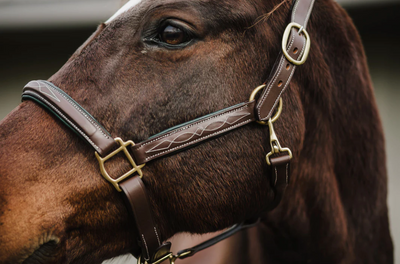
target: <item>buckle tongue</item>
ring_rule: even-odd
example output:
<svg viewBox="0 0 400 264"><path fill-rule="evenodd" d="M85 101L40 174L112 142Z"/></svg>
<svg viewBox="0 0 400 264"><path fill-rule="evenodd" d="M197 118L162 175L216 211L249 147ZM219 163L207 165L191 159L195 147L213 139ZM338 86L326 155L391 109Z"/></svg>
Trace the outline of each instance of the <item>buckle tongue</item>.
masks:
<svg viewBox="0 0 400 264"><path fill-rule="evenodd" d="M133 146L136 144L131 140L124 142L122 139L117 137L115 140L120 146L120 147L105 157L103 159L96 151L95 154L96 158L98 159L102 176L108 181L116 188L118 192L122 191L119 186L119 182L120 182L132 175L133 173L137 172L140 177L142 178L143 174L141 169L145 166L145 164L137 165L136 164L129 152L127 148L129 146ZM132 165L132 169L130 170L126 173L116 179L111 178L105 168L105 162L110 159L116 155L122 151L123 151L130 164Z"/></svg>

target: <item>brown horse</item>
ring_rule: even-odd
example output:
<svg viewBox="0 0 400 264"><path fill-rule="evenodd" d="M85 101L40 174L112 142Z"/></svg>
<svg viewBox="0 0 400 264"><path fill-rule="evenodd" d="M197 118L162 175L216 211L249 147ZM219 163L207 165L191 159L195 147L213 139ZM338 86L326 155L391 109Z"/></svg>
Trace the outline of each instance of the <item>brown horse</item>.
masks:
<svg viewBox="0 0 400 264"><path fill-rule="evenodd" d="M144 181L149 193L150 202L163 240L179 232L204 233L220 230L251 217L262 216L261 223L256 227L240 233L224 243L223 257L207 259L211 263L393 263L393 251L388 222L387 183L383 134L364 53L359 36L346 12L332 0L318 0L307 27L313 43L307 63L299 68L283 97L284 110L275 127L281 143L293 150L291 182L281 204L271 212L265 212L274 197L269 183L271 174L265 162L265 155L269 150L269 128L255 123L178 154L155 161L144 168ZM101 26L49 80L69 94L100 121L112 135L139 142L167 128L246 100L253 89L266 79L280 50L281 39L291 7L290 1L270 0L144 0ZM1 122L0 131L0 263L99 263L103 260L130 252L136 245L137 232L129 217L121 196L100 176L93 150L63 124L35 103L27 101L22 103ZM126 171L126 164L115 162L109 165L114 172ZM176 37L165 41L162 34L168 27Z"/></svg>

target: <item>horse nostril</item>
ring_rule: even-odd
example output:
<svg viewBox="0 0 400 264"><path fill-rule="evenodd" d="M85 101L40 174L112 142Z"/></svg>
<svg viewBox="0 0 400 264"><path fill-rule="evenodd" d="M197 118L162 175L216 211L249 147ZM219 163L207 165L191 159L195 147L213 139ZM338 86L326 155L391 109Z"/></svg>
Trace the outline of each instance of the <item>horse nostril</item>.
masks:
<svg viewBox="0 0 400 264"><path fill-rule="evenodd" d="M37 249L27 258L21 263L23 264L43 264L51 262L54 258L56 254L57 250L58 241L54 240L51 240L43 244Z"/></svg>

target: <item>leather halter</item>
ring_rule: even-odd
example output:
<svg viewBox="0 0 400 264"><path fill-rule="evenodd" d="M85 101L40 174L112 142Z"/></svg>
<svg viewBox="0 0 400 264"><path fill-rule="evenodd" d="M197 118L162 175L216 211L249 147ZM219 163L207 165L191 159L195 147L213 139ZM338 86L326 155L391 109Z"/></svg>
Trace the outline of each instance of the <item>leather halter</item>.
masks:
<svg viewBox="0 0 400 264"><path fill-rule="evenodd" d="M289 84L296 68L306 61L310 46L310 40L306 28L315 0L295 0L292 10L291 22L286 28L282 42L282 50L267 81L255 89L249 101L216 112L169 129L146 140L137 144L131 141L124 142L120 137L114 139L108 131L84 109L62 90L51 83L46 81L31 81L23 89L22 100L33 100L48 109L85 140L95 149L95 154L99 162L101 174L119 191L123 193L128 209L135 221L139 236L139 246L142 252L132 252L138 259L138 263L149 263L156 264L168 259L173 264L177 258L182 259L193 255L199 251L211 246L241 230L258 223L252 220L236 225L219 235L195 247L180 251L176 256L170 252L171 243L167 242L162 243L152 213L145 186L142 180L143 174L142 170L146 162L153 160L189 147L255 121L269 126L270 136L271 152L267 154L266 160L272 171L271 184L275 192L275 198L268 210L274 209L278 205L282 198L289 181L289 172L292 153L288 148L282 148L273 129L273 123L279 116L282 109L282 101L281 96ZM131 170L116 179L110 177L104 167L105 162L120 152L123 152L132 166ZM279 101L280 106L276 115L271 117ZM255 101L256 94L262 90L262 95Z"/></svg>

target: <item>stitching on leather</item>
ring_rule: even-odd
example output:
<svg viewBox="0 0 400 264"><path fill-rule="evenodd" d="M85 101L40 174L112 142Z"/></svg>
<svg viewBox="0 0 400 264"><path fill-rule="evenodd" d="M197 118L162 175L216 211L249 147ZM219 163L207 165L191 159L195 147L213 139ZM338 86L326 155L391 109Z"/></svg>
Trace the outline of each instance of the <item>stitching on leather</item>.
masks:
<svg viewBox="0 0 400 264"><path fill-rule="evenodd" d="M275 173L275 181L274 185L275 187L278 179L278 174L277 169L278 168L274 167Z"/></svg>
<svg viewBox="0 0 400 264"><path fill-rule="evenodd" d="M56 89L52 87L51 88L59 94L66 100L77 110L93 125L100 131L102 135L108 139L109 139L109 136L106 135L101 128L97 125L95 121L94 121L86 114L73 102L68 98Z"/></svg>
<svg viewBox="0 0 400 264"><path fill-rule="evenodd" d="M41 96L39 94L35 93L35 96L39 97L42 100L47 103L48 107L49 106L55 111L69 123L75 129L94 147L97 151L99 151L101 150L86 134L82 131L72 122L60 111L55 107L47 100Z"/></svg>
<svg viewBox="0 0 400 264"><path fill-rule="evenodd" d="M148 258L144 260L148 261L150 258L150 256L148 248L144 235L142 233L142 239L144 242L147 253Z"/></svg>
<svg viewBox="0 0 400 264"><path fill-rule="evenodd" d="M60 102L60 100L53 92L51 88L47 83L43 83L46 88L50 91L52 95L48 94L43 91L42 90L42 83L38 81L33 81L39 85L39 91L49 96L54 99L58 102Z"/></svg>
<svg viewBox="0 0 400 264"><path fill-rule="evenodd" d="M295 35L293 34L291 42L287 50L289 52L293 44L295 39Z"/></svg>
<svg viewBox="0 0 400 264"><path fill-rule="evenodd" d="M297 11L298 3L299 5L300 0L297 0L294 7L292 17L292 21L295 21L295 15Z"/></svg>
<svg viewBox="0 0 400 264"><path fill-rule="evenodd" d="M274 103L273 106L267 116L270 116L271 115L273 110L280 98L282 94L285 90L287 86L290 82L295 71L296 66L293 66L292 69L292 71L284 87L281 91Z"/></svg>
<svg viewBox="0 0 400 264"><path fill-rule="evenodd" d="M287 86L291 80L293 75L296 68L296 66L293 66L292 69L292 71L284 87L281 91L279 95L275 101L272 108L271 109L267 116L270 116L278 101L282 94L285 90L287 87ZM303 48L301 52L300 53L299 57L301 57L303 54L305 50L306 40L307 39L303 38Z"/></svg>
<svg viewBox="0 0 400 264"><path fill-rule="evenodd" d="M159 245L161 245L161 244L158 233L155 226L154 228L153 226L154 230L154 231L156 235L158 242Z"/></svg>
<svg viewBox="0 0 400 264"><path fill-rule="evenodd" d="M296 66L293 66L292 69L292 71L284 87L281 91L279 95L275 101L272 108L271 109L267 116L270 116L278 101L282 94L285 90L287 86L291 80L292 77L296 68ZM304 37L303 40L303 47L300 53L299 57L301 57L303 54L305 50L306 43L306 39ZM290 45L289 49L289 51L291 47Z"/></svg>
<svg viewBox="0 0 400 264"><path fill-rule="evenodd" d="M223 123L223 124L218 127L211 130L209 130L206 128L218 122L214 122L209 124L204 128L199 126L194 132L190 132L179 134L172 140L167 139L159 143L158 144L147 151L144 153L156 152L169 149L173 143L181 144L189 141L196 135L200 137L202 136L204 132L211 132L216 131L225 125L225 124L232 125L236 123L245 117L250 115L250 113L246 113L242 115L238 119L231 123L228 122L228 119L233 116L231 115L227 115ZM185 134L191 134L191 136L185 140L183 141L174 141L183 135ZM160 146L165 142L169 142L169 143L168 147L167 147L156 149ZM199 134L198 131L200 128L201 132Z"/></svg>
<svg viewBox="0 0 400 264"><path fill-rule="evenodd" d="M244 124L248 123L252 121L253 120L249 119L247 120L242 122L234 126L229 127L220 131L218 131L209 135L205 136L195 140L179 146L173 148L166 151L161 152L157 154L148 157L144 160L148 161L148 160L161 155L165 153L171 152L175 150L186 146L191 144L202 140L213 136L235 128Z"/></svg>
<svg viewBox="0 0 400 264"><path fill-rule="evenodd" d="M278 97L275 101L272 108L271 109L266 117L262 117L261 116L261 108L269 94L271 90L277 79L282 71L284 62L286 61L286 57L283 57L280 66L279 64L280 69L278 74L276 75L274 80L273 81L269 87L268 85L268 89L266 93L263 97L261 102L257 108L258 114L261 120L271 115L271 114L283 92L288 84L289 80L290 81L296 67L296 66L293 65L290 76L289 77L284 87L281 91ZM292 40L287 50L289 52L292 47L293 43L294 45L295 35L293 35ZM299 57L302 55L305 49L305 40L303 37L303 47Z"/></svg>
<svg viewBox="0 0 400 264"><path fill-rule="evenodd" d="M304 22L304 27L305 29L307 25L312 11L314 3L315 3L315 0L312 0L312 1L310 5L308 11L309 9L308 13Z"/></svg>
<svg viewBox="0 0 400 264"><path fill-rule="evenodd" d="M288 180L289 176L288 171L289 163L287 163L286 166L286 182L288 185Z"/></svg>
<svg viewBox="0 0 400 264"><path fill-rule="evenodd" d="M261 108L264 103L264 102L268 96L272 88L281 72L283 68L283 64L285 60L285 57L282 57L281 61L278 67L279 70L273 79L273 80L269 86L268 85L268 89L264 96L262 98L261 102L257 108L259 117L261 117ZM263 119L265 118L260 118Z"/></svg>
<svg viewBox="0 0 400 264"><path fill-rule="evenodd" d="M286 58L283 56L281 60L280 65L277 67L280 69L277 75L275 76L273 81L268 87L267 93L263 96L261 103L257 108L259 117L261 117L261 108L265 101L268 96L269 93L276 81L282 71L284 62L286 61ZM290 44L287 50L289 52L292 47L293 43L294 45L295 35L293 34L291 43ZM293 72L293 67L292 70ZM263 119L262 117L261 119Z"/></svg>
<svg viewBox="0 0 400 264"><path fill-rule="evenodd" d="M164 138L177 133L181 131L189 128L193 126L201 124L215 118L228 114L243 110L243 109L248 108L249 108L249 105L246 105L236 109L214 116L210 117L206 119L183 127L178 130L172 132L160 137L154 139L139 146L134 147L135 151L136 149L140 149L149 144Z"/></svg>

